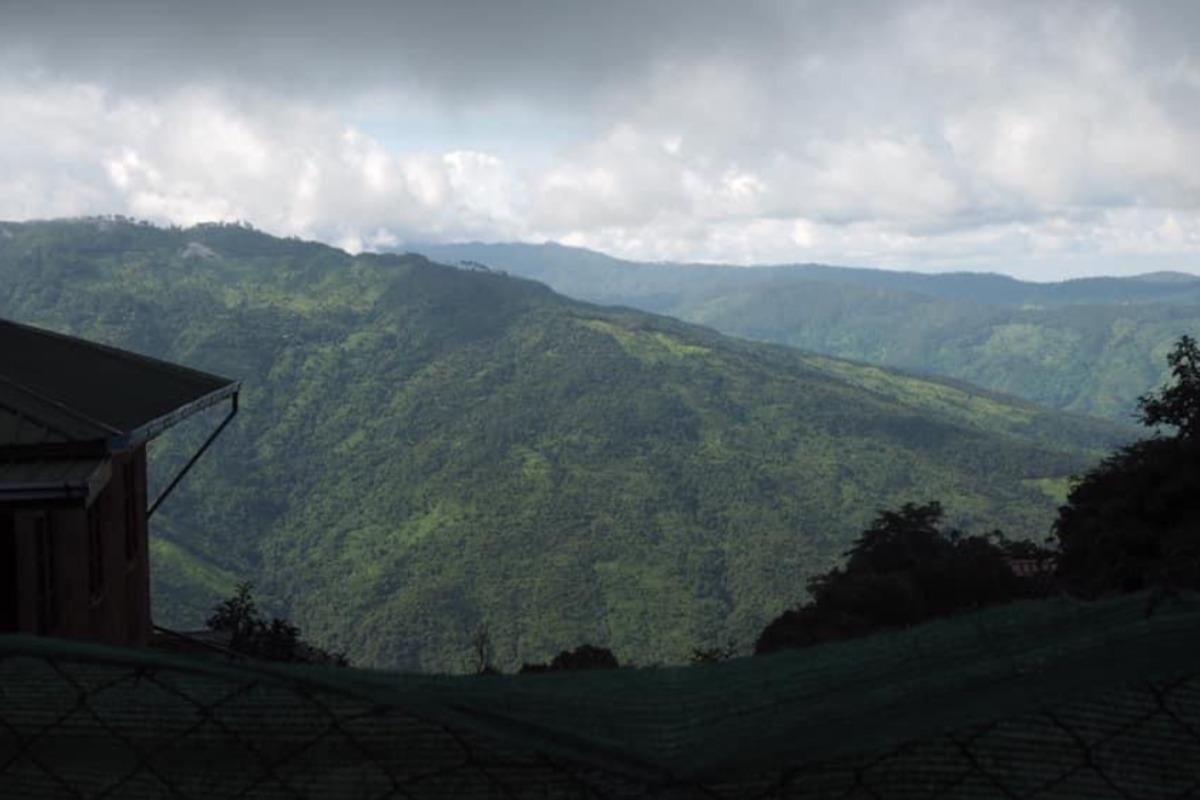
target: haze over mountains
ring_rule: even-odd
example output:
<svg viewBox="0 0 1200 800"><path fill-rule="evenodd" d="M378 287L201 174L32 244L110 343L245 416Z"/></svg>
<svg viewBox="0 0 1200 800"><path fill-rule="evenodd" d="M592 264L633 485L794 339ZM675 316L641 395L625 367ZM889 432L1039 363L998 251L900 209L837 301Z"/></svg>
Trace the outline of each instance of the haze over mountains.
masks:
<svg viewBox="0 0 1200 800"><path fill-rule="evenodd" d="M1067 481L1133 433L1121 424L1053 411L969 386L734 338L662 316L570 300L529 279L440 265L414 255L351 255L330 247L226 225L165 229L113 219L0 224L0 315L123 346L244 380L243 414L155 519L155 612L164 624L194 626L237 579L254 579L267 600L322 645L347 648L358 664L441 670L463 669L476 626L488 624L500 667L538 660L585 641L612 648L623 662L682 661L693 647L753 639L766 621L802 598L805 577L832 566L875 511L907 501L942 500L952 520L971 530L1005 529L1010 535L1043 538ZM205 431L196 427L164 441L153 456L165 473Z"/></svg>
<svg viewBox="0 0 1200 800"><path fill-rule="evenodd" d="M1139 395L1166 380L1164 356L1179 335L1200 330L1200 276L1168 272L1123 278L1096 277L1053 283L1032 283L996 274L972 273L928 274L810 264L748 268L742 267L628 262L588 250L557 245L475 244L414 247L434 259L448 262L471 261L541 281L570 297L662 313L742 337L786 344L822 353L957 378L1057 408L1129 420Z"/></svg>

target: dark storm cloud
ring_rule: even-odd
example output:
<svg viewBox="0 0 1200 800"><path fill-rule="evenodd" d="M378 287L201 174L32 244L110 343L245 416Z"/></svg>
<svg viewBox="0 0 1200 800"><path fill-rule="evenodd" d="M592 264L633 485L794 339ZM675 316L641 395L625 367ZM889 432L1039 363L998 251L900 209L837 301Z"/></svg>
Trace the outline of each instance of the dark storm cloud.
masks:
<svg viewBox="0 0 1200 800"><path fill-rule="evenodd" d="M6 47L26 50L62 74L145 88L184 81L217 79L273 83L297 91L341 91L401 83L454 94L511 93L533 96L549 91L561 96L614 85L643 72L650 62L722 53L740 59L769 59L774 51L804 47L809 39L862 25L883 12L875 3L855 5L853 11L813 3L719 2L692 0L577 2L449 0L438 2L233 2L152 2L148 0L53 2L8 3L0 39Z"/></svg>

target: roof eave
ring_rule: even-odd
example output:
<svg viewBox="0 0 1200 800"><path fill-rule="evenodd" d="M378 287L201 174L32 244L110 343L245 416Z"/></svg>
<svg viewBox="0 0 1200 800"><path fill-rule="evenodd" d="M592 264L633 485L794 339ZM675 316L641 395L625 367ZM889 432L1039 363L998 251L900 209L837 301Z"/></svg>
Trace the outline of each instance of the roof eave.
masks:
<svg viewBox="0 0 1200 800"><path fill-rule="evenodd" d="M241 381L232 381L231 383L184 405L129 432L115 436L110 441L110 448L115 452L139 447L185 419L240 393Z"/></svg>

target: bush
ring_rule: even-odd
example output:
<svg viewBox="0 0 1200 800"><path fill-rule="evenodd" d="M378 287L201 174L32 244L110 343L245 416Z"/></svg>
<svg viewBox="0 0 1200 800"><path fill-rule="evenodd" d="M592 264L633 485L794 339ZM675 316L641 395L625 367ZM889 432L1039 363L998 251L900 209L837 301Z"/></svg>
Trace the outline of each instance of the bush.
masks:
<svg viewBox="0 0 1200 800"><path fill-rule="evenodd" d="M1200 589L1200 350L1194 340L1184 335L1168 357L1175 383L1139 400L1142 422L1147 426L1170 425L1175 435L1141 441L1118 451L1085 476L1070 493L1054 527L1059 548L1058 575L1070 592L1086 597L1151 588L1170 589L1181 588Z"/></svg>
<svg viewBox="0 0 1200 800"><path fill-rule="evenodd" d="M955 529L942 528L943 509L937 501L922 505L906 504L898 511L883 511L846 554L846 565L814 577L806 586L813 600L778 617L763 630L754 650L756 654L867 635L881 629L898 628L1039 593L1041 589L1035 581L1015 575L1009 560L1013 558L1048 558L1051 553L1029 542L1010 543L998 531L984 536L968 536Z"/></svg>
<svg viewBox="0 0 1200 800"><path fill-rule="evenodd" d="M235 594L215 607L213 613L205 623L210 630L230 632L231 636L229 649L248 657L277 662L323 664L344 667L350 664L344 653L326 651L303 642L298 627L281 618L266 619L259 610L251 594L251 583L241 583L236 588Z"/></svg>
<svg viewBox="0 0 1200 800"><path fill-rule="evenodd" d="M520 668L520 673L534 673L602 669L619 669L619 664L613 653L608 649L587 644L583 644L572 651L562 651L548 664L525 664Z"/></svg>

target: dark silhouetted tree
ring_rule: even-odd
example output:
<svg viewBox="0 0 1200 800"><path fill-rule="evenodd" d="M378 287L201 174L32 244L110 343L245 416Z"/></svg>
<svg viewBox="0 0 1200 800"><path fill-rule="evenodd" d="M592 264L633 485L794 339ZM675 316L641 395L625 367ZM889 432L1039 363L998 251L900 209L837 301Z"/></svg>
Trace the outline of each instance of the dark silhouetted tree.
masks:
<svg viewBox="0 0 1200 800"><path fill-rule="evenodd" d="M716 663L738 657L738 648L735 642L731 640L723 645L706 648L694 648L690 657L690 663L699 665Z"/></svg>
<svg viewBox="0 0 1200 800"><path fill-rule="evenodd" d="M206 622L208 629L231 633L229 649L246 656L270 661L323 664L348 667L349 663L344 653L329 652L303 642L298 628L282 618L265 619L252 597L252 584L243 582L236 587L234 595L220 603Z"/></svg>
<svg viewBox="0 0 1200 800"><path fill-rule="evenodd" d="M1058 577L1071 592L1086 597L1151 588L1200 588L1200 353L1193 338L1182 336L1168 357L1175 383L1140 399L1141 419L1147 426L1170 425L1176 435L1143 440L1120 450L1078 481L1059 513L1054 532L1059 546Z"/></svg>
<svg viewBox="0 0 1200 800"><path fill-rule="evenodd" d="M1054 526L1059 548L1057 575L1069 592L1086 597L1155 587L1200 589L1200 448L1194 441L1176 439L1154 439L1137 443L1119 451L1082 479L1071 492Z"/></svg>
<svg viewBox="0 0 1200 800"><path fill-rule="evenodd" d="M262 617L251 594L252 586L248 581L236 586L234 595L218 604L206 622L207 627L213 630L227 632L231 635L231 649L239 650L257 635L258 626L262 624Z"/></svg>
<svg viewBox="0 0 1200 800"><path fill-rule="evenodd" d="M493 664L493 648L491 642L489 629L486 623L478 625L472 637L472 648L474 662L472 666L475 674L482 675L497 675L501 673Z"/></svg>
<svg viewBox="0 0 1200 800"><path fill-rule="evenodd" d="M883 511L846 554L846 565L814 577L807 583L811 601L785 613L765 628L755 647L756 654L867 635L879 630L903 627L936 618L1037 594L1039 589L1032 581L1015 575L1010 565L1010 557L1046 557L1048 553L1034 544L1009 542L998 532L970 536L942 526L944 511L938 502L923 505L907 504L897 511Z"/></svg>
<svg viewBox="0 0 1200 800"><path fill-rule="evenodd" d="M1175 383L1165 387L1158 392L1144 395L1138 399L1142 422L1148 426L1168 425L1177 429L1179 439L1200 440L1200 351L1195 340L1184 334L1167 357Z"/></svg>
<svg viewBox="0 0 1200 800"><path fill-rule="evenodd" d="M588 644L584 644L571 651L562 651L548 664L524 664L520 670L521 673L532 673L600 669L615 669L619 667L618 661L610 650Z"/></svg>

